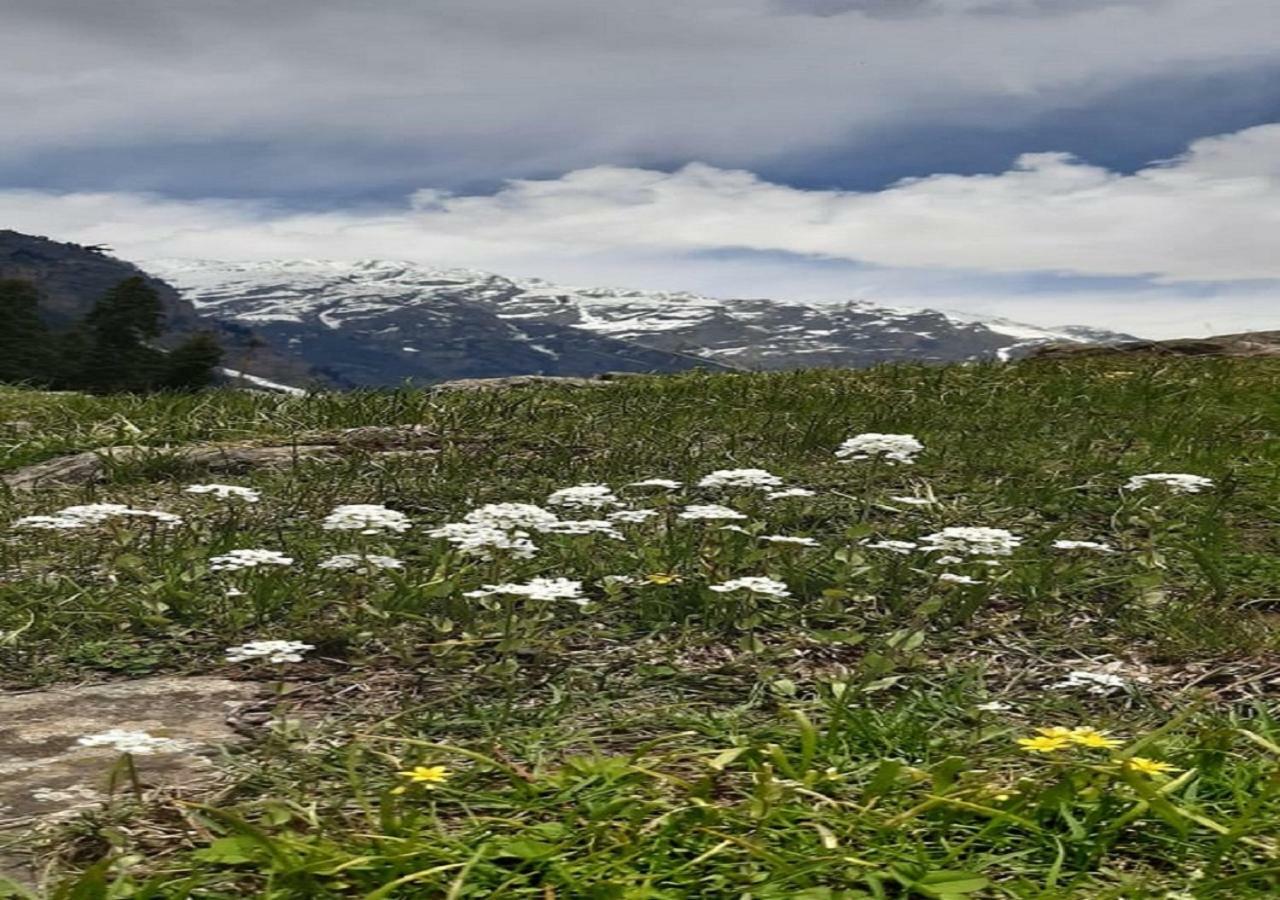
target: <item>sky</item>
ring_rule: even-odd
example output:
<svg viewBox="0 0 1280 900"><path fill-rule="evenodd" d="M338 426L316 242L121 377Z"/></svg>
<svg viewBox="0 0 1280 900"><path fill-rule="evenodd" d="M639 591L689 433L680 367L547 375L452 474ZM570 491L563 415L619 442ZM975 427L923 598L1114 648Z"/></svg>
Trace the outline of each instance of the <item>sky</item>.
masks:
<svg viewBox="0 0 1280 900"><path fill-rule="evenodd" d="M0 227L111 247L121 257L401 259L561 281L817 302L856 299L1004 316L1041 325L1085 324L1159 338L1280 327L1280 3L1275 0L436 0L0 0Z"/></svg>

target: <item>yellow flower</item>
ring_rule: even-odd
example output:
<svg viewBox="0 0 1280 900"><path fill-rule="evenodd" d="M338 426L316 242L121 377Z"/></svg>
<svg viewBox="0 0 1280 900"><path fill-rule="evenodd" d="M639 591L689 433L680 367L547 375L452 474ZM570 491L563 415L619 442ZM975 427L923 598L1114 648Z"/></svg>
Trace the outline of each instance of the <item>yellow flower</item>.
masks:
<svg viewBox="0 0 1280 900"><path fill-rule="evenodd" d="M1129 769L1150 776L1162 775L1177 770L1174 766L1164 762L1142 757L1135 756L1123 761L1124 766Z"/></svg>
<svg viewBox="0 0 1280 900"><path fill-rule="evenodd" d="M1068 739L1073 743L1083 747L1099 749L1111 749L1121 746L1123 742L1116 739L1107 737L1104 733L1088 727L1079 727L1071 730Z"/></svg>
<svg viewBox="0 0 1280 900"><path fill-rule="evenodd" d="M651 584L658 585L667 585L675 583L679 583L682 579L680 575L673 573L653 573L646 576L646 580Z"/></svg>
<svg viewBox="0 0 1280 900"><path fill-rule="evenodd" d="M450 777L448 769L444 766L416 766L409 770L397 773L402 777L414 784L422 784L428 789L434 789L435 786L444 782ZM394 789L393 793L404 793L406 786Z"/></svg>
<svg viewBox="0 0 1280 900"><path fill-rule="evenodd" d="M1026 752L1045 753L1051 753L1070 745L1071 741L1068 737L1060 736L1037 736L1039 737L1023 738L1016 741Z"/></svg>

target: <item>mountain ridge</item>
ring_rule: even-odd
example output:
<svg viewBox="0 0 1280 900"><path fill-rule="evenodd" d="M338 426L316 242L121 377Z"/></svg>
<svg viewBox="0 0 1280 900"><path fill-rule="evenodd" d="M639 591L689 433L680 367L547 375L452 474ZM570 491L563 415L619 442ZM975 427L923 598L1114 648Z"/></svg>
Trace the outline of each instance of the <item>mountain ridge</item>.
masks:
<svg viewBox="0 0 1280 900"><path fill-rule="evenodd" d="M693 366L738 369L783 369L813 367L858 367L899 360L946 362L1015 358L1044 343L1089 340L1123 341L1132 337L1082 325L1048 329L1002 319L984 319L936 310L883 306L861 299L823 305L762 298L713 298L689 292L567 286L536 278L515 278L471 269L435 267L405 261L366 259L347 262L311 259L244 261L154 259L143 265L175 285L201 314L249 326L286 346L338 382L365 384L524 374L593 375L608 371L676 371Z"/></svg>

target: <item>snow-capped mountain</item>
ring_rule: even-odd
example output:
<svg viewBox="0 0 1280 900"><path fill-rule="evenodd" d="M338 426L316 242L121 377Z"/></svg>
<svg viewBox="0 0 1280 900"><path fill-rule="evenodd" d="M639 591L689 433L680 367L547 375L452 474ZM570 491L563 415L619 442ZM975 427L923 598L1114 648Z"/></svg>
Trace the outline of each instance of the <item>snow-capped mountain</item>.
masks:
<svg viewBox="0 0 1280 900"><path fill-rule="evenodd" d="M977 320L939 311L889 308L862 301L817 305L762 299L717 299L691 294L561 286L536 279L517 280L489 273L374 260L351 262L305 260L237 262L197 260L153 260L143 267L174 285L201 315L248 326L278 347L293 352L338 384L367 385L518 374L589 375L609 371L676 371L694 366L760 369L869 365L890 360L954 361L1010 358L1045 342L1126 338L1084 328L1043 329L1003 320Z"/></svg>

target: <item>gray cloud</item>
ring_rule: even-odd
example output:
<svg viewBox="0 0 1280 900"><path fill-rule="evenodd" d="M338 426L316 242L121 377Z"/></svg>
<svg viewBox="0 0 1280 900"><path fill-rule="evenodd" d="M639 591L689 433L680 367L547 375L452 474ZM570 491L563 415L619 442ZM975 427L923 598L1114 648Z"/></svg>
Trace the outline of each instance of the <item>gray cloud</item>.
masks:
<svg viewBox="0 0 1280 900"><path fill-rule="evenodd" d="M1203 0L1072 0L1070 15L1012 15L1068 9L1054 0L901 0L894 6L957 14L905 17L787 15L773 0L650 0L638 5L590 0L364 0L273 0L267 4L232 0L6 0L0 39L0 121L6 122L0 169L31 171L41 158L73 147L104 161L76 160L85 169L145 183L148 167L107 169L133 148L175 148L158 167L181 168L183 147L261 147L245 164L256 191L333 182L372 164L427 183L455 183L506 175L553 174L602 162L671 166L694 158L751 168L777 157L856 143L859 137L897 124L979 115L998 120L1003 111L1078 105L1122 83L1165 73L1280 60L1280 7L1271 0L1217 0L1209 16ZM862 0L856 8L884 13L889 5ZM198 185L201 168L193 165L187 177Z"/></svg>

